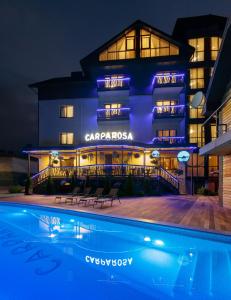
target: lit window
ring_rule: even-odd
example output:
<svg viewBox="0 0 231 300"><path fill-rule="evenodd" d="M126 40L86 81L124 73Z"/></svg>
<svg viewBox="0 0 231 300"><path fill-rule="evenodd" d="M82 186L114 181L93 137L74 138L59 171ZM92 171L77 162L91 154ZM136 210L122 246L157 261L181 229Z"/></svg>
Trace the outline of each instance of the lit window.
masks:
<svg viewBox="0 0 231 300"><path fill-rule="evenodd" d="M160 139L161 137L161 141L165 141L170 143L171 144L175 142L174 138L172 140L171 137L177 137L176 136L176 130L172 129L173 130L169 129L170 130L166 129L168 130L157 130L157 135Z"/></svg>
<svg viewBox="0 0 231 300"><path fill-rule="evenodd" d="M74 116L74 107L71 105L63 105L65 106L61 106L60 109L60 117L63 118L73 118Z"/></svg>
<svg viewBox="0 0 231 300"><path fill-rule="evenodd" d="M64 132L60 133L60 144L65 145L69 145L74 144L74 133L70 132Z"/></svg>
<svg viewBox="0 0 231 300"><path fill-rule="evenodd" d="M192 62L203 61L204 61L204 38L196 38L194 39L189 39L189 45L190 45L195 48L195 50L191 60Z"/></svg>
<svg viewBox="0 0 231 300"><path fill-rule="evenodd" d="M189 127L189 141L190 143L194 143L198 145L200 148L203 144L204 146L204 139L202 137L202 132L201 127L202 129L202 124L190 124Z"/></svg>
<svg viewBox="0 0 231 300"><path fill-rule="evenodd" d="M192 100L193 96L194 95L189 95L189 106L190 110L189 111L190 117L191 119L200 118L204 118L203 113L202 115L203 107L203 103L197 108L193 108L191 105Z"/></svg>
<svg viewBox="0 0 231 300"><path fill-rule="evenodd" d="M158 100L157 102L156 100L157 112L158 114L165 113L169 113L173 114L175 113L175 109L176 101L174 100Z"/></svg>
<svg viewBox="0 0 231 300"><path fill-rule="evenodd" d="M222 39L219 37L211 37L211 60L216 60L220 47Z"/></svg>
<svg viewBox="0 0 231 300"><path fill-rule="evenodd" d="M190 69L190 88L193 89L197 89L204 88L204 69L202 68L194 68Z"/></svg>
<svg viewBox="0 0 231 300"><path fill-rule="evenodd" d="M178 47L159 37L155 35L150 33L149 31L142 29L141 28L140 35L140 56L143 57L153 57L162 56L179 55L179 49Z"/></svg>
<svg viewBox="0 0 231 300"><path fill-rule="evenodd" d="M216 156L209 156L209 176L217 176L218 174L218 157Z"/></svg>
<svg viewBox="0 0 231 300"><path fill-rule="evenodd" d="M121 106L122 105L117 103L114 103L110 104L105 104L105 106L104 106L106 110L105 113L106 118L110 118L114 116L120 116L121 114L121 109L120 111Z"/></svg>
<svg viewBox="0 0 231 300"><path fill-rule="evenodd" d="M135 58L135 30L133 30L128 33L124 35L124 36L109 47L99 55L99 60L101 61L116 60L127 59L131 59Z"/></svg>
<svg viewBox="0 0 231 300"><path fill-rule="evenodd" d="M202 177L204 176L204 157L199 155L195 153L190 155L190 158L187 164L187 176L189 176ZM193 174L192 175L192 170L193 170Z"/></svg>

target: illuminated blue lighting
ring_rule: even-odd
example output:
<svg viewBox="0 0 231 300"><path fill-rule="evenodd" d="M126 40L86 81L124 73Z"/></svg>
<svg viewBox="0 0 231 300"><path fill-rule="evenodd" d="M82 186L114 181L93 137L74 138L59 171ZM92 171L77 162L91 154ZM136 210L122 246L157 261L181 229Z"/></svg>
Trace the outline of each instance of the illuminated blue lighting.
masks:
<svg viewBox="0 0 231 300"><path fill-rule="evenodd" d="M70 222L73 223L76 221L74 219L70 219Z"/></svg>
<svg viewBox="0 0 231 300"><path fill-rule="evenodd" d="M154 85L156 78L164 78L169 77L170 79L170 80L175 77L177 78L181 78L181 80L183 80L185 75L184 73L160 73L162 74L158 74L154 75L152 82L152 85ZM171 83L170 81L169 83Z"/></svg>
<svg viewBox="0 0 231 300"><path fill-rule="evenodd" d="M27 210L25 209L24 208L23 213L27 213Z"/></svg>
<svg viewBox="0 0 231 300"><path fill-rule="evenodd" d="M125 81L129 81L130 79L130 77L123 77L121 78L115 78L115 80ZM113 80L113 77L109 77L107 80L107 78L103 79L97 79L97 83L100 82L104 82L108 80Z"/></svg>
<svg viewBox="0 0 231 300"><path fill-rule="evenodd" d="M100 111L107 111L122 110L129 110L131 109L127 107L123 107L121 108L107 108L109 109L105 108L99 108L98 107L97 112Z"/></svg>
<svg viewBox="0 0 231 300"><path fill-rule="evenodd" d="M160 106L154 106L152 111L153 113L156 109L165 108L174 108L172 109L177 108L181 108L186 106L184 105L164 105Z"/></svg>
<svg viewBox="0 0 231 300"><path fill-rule="evenodd" d="M159 138L159 140L164 139L183 139L186 137L182 136L181 137L179 136L164 136L160 137L154 137L152 141L158 140Z"/></svg>

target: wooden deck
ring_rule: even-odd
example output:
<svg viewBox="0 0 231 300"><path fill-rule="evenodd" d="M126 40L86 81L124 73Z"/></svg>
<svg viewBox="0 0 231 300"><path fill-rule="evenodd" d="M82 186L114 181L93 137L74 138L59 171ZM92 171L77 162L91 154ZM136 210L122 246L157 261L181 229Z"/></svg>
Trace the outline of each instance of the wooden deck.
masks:
<svg viewBox="0 0 231 300"><path fill-rule="evenodd" d="M23 195L14 197L0 198L0 201L17 202L29 204L36 204L80 211L94 212L95 213L137 219L141 219L147 221L175 224L180 226L193 227L201 229L212 230L231 234L231 209L223 208L218 205L218 198L209 196L169 196L153 197L131 198L122 199L120 204L116 201L112 207L106 206L103 209L90 207L80 206L69 204L55 204L54 200L54 196L45 196L39 195L25 196Z"/></svg>

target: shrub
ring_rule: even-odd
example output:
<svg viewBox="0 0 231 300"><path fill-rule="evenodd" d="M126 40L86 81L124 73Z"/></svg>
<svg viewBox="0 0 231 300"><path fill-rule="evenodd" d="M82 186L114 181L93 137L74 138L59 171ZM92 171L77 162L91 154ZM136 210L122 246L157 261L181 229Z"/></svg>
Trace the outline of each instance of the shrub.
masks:
<svg viewBox="0 0 231 300"><path fill-rule="evenodd" d="M124 191L126 196L133 196L134 194L134 186L133 177L130 175L126 178Z"/></svg>
<svg viewBox="0 0 231 300"><path fill-rule="evenodd" d="M55 190L53 179L52 180L51 176L49 176L47 181L46 188L46 192L49 196L50 195L54 194Z"/></svg>
<svg viewBox="0 0 231 300"><path fill-rule="evenodd" d="M23 191L23 187L19 185L13 185L15 186L10 186L8 190L10 194L11 193L21 193Z"/></svg>
<svg viewBox="0 0 231 300"><path fill-rule="evenodd" d="M32 192L32 181L30 177L31 176L27 176L27 178L25 182L25 195L30 195Z"/></svg>

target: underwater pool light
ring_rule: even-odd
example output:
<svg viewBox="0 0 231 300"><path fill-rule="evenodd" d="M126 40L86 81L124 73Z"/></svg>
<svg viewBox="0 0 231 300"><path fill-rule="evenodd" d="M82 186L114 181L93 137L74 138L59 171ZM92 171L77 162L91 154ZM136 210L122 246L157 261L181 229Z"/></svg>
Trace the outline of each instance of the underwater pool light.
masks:
<svg viewBox="0 0 231 300"><path fill-rule="evenodd" d="M155 240L154 243L156 246L164 246L164 242L161 240Z"/></svg>
<svg viewBox="0 0 231 300"><path fill-rule="evenodd" d="M151 238L147 236L145 237L144 238L145 243L146 242L150 242L151 240Z"/></svg>

